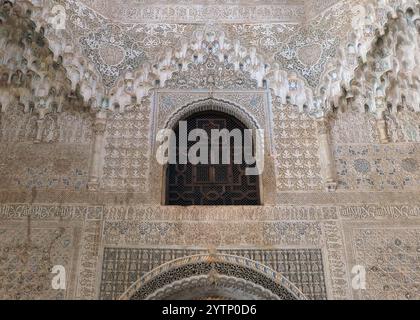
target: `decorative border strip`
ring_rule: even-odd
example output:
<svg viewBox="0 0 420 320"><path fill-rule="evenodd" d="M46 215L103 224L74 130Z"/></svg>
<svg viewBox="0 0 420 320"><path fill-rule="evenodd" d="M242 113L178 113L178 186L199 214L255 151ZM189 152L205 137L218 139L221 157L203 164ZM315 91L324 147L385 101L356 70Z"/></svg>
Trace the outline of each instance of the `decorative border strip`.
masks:
<svg viewBox="0 0 420 320"><path fill-rule="evenodd" d="M26 219L29 215L34 220L50 220L57 219L80 220L131 221L145 222L158 221L190 222L194 221L205 222L237 221L246 222L257 221L261 222L278 221L296 221L351 220L409 219L415 219L420 218L420 205L402 203L385 205L373 204L325 205L310 205L254 206L250 207L242 206L221 206L215 212L214 208L201 206L181 207L154 205L110 205L96 206L80 204L43 204L9 203L0 205L0 220Z"/></svg>
<svg viewBox="0 0 420 320"><path fill-rule="evenodd" d="M98 204L105 205L114 205L117 203L123 203L129 205L143 205L158 206L161 204L153 201L149 193L106 192L101 191L97 192L85 190L86 191L74 191L49 189L38 190L35 199L31 194L30 190L15 189L17 190L0 190L0 204L19 203L33 203L77 205L94 206ZM288 205L299 206L306 205L310 206L343 205L349 205L353 206L358 204L393 205L407 204L420 206L420 192L407 191L401 192L369 192L343 191L331 193L323 192L304 192L295 191L291 192L279 192L276 196L276 203L280 205Z"/></svg>

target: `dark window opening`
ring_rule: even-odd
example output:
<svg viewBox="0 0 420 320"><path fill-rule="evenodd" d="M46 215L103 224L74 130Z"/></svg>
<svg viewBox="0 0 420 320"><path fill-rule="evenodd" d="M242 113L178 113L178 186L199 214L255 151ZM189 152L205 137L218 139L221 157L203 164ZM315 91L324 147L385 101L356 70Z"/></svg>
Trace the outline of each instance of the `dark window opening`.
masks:
<svg viewBox="0 0 420 320"><path fill-rule="evenodd" d="M241 164L234 164L234 139L230 139L229 147L230 149L230 159L229 164L223 164L222 160L222 149L221 140L219 143L219 164L212 164L210 160L210 153L211 130L216 129L220 130L225 129L231 131L238 128L242 134L242 148L244 141L244 130L247 129L239 120L227 114L220 112L202 112L192 115L183 121L187 121L187 133L194 129L202 129L207 132L209 139L209 164L200 164L194 165L189 162L186 164L179 164L179 125L175 128L177 149L176 154L177 164L168 164L166 170L166 204L186 206L193 205L260 205L259 176L245 175L245 169L256 165L246 165L243 153ZM196 141L187 143L187 150L196 143Z"/></svg>

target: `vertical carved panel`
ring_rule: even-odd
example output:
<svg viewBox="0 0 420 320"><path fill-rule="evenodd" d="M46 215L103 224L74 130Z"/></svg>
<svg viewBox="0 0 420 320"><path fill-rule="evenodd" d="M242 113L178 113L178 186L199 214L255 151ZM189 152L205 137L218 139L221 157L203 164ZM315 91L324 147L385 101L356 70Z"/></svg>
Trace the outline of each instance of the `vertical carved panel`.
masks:
<svg viewBox="0 0 420 320"><path fill-rule="evenodd" d="M105 156L102 181L104 189L119 191L146 192L150 189L148 180L149 176L150 156L150 103L147 99L142 105L135 106L132 110L128 111L123 114L116 114L108 121L106 137Z"/></svg>
<svg viewBox="0 0 420 320"><path fill-rule="evenodd" d="M99 251L101 240L102 221L100 217L90 216L88 214L84 222L83 229L83 235L81 243L81 257L80 257L78 274L77 289L75 298L80 299L96 299L97 297L98 266L99 260Z"/></svg>
<svg viewBox="0 0 420 320"><path fill-rule="evenodd" d="M298 190L318 190L322 187L321 182L318 146L315 121L310 118L306 115L300 114L295 107L281 104L276 98L273 102L274 142L275 148L275 163L277 174L277 191Z"/></svg>

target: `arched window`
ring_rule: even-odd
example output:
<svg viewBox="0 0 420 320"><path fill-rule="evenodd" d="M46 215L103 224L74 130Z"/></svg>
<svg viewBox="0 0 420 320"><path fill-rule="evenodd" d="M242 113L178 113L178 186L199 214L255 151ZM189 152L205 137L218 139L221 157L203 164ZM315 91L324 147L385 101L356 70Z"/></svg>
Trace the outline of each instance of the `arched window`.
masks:
<svg viewBox="0 0 420 320"><path fill-rule="evenodd" d="M247 165L242 151L242 162L234 161L234 145L238 148L238 144L234 144L234 137L230 138L228 144L222 144L223 139L217 139L218 143L215 145L219 150L219 163L211 162L211 141L212 129L219 130L227 129L231 133L233 129L241 133L241 141L240 146L243 150L244 142L244 130L248 129L239 120L225 113L213 111L207 111L194 114L183 120L184 129L180 130L180 123L174 130L176 134L176 164L168 164L166 170L166 205L173 205L260 205L259 177L254 175L246 175L245 169L256 165ZM196 141L189 141L186 145L187 153L180 146L180 136L186 138L193 129L202 129L208 134L208 164L191 164L190 159L184 164L180 164L180 153L187 154ZM223 152L227 152L221 148L230 148L227 156L230 160L228 164L222 161Z"/></svg>

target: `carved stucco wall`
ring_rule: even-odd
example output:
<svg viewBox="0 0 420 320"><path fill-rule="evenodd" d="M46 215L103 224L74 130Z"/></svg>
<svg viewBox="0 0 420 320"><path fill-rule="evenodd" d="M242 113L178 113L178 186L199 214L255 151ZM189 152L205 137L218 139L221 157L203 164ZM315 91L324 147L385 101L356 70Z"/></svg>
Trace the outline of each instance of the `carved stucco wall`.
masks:
<svg viewBox="0 0 420 320"><path fill-rule="evenodd" d="M419 126L420 120L419 115L412 112L405 112L404 114L388 115L391 120L388 129L391 143L385 145L379 143L375 124L375 120L373 116L356 113L339 113L333 121L332 133L338 178L338 188L344 190L353 189L370 191L399 190L410 190L417 191L420 183L420 171Z"/></svg>
<svg viewBox="0 0 420 320"><path fill-rule="evenodd" d="M110 297L104 283L117 284L116 279L105 277L108 264L103 254L113 248L141 248L149 250L148 260L153 265L161 261L162 251L169 255L167 260L174 258L168 253L177 248L187 248L184 255L195 252L206 252L215 248L231 251L251 249L255 251L253 258L258 260L258 254L264 255L268 247L277 250L299 250L319 249L322 258L316 262L323 270L326 298L361 298L370 299L385 298L418 299L418 272L415 267L419 254L420 207L418 201L418 185L413 184L413 188L386 188L379 190L373 187L366 190L351 175L345 174L339 178L352 185L347 189L340 187L336 193L324 192L319 181L313 186L311 177L299 177L306 187L301 189L299 181L286 177L296 183L287 189L283 171L276 164L277 204L260 207L176 208L165 207L157 204L143 205L153 201L138 188L91 193L83 189L73 194L64 191L27 188L27 194L9 188L1 193L0 219L1 253L1 276L7 289L1 296L5 298L87 298ZM295 146L300 153L308 153L307 160L317 166L316 136L313 121L295 112L292 106L278 104L272 103L274 153ZM380 145L375 142L376 134L370 125L373 121L367 116L352 115L352 126L361 129L351 131L337 128L346 124L343 115L338 115L333 125L334 146L339 147L399 150L407 144ZM143 145L151 149L151 129L139 130L138 118L150 124L150 109L145 105L111 120L108 129L108 140L116 135L141 134L150 136ZM51 290L50 283L52 276L49 268L57 264L65 265L67 272L68 289L64 292ZM209 93L197 92L183 93L169 90L156 93L156 102L160 99L179 101L179 106ZM364 265L367 270L367 291L351 290L351 270L354 265ZM37 145L26 143L22 146L37 146L34 158L45 152L42 148L56 147L61 144L44 142ZM121 138L123 150L135 150L139 147L132 143L125 146ZM128 266L129 260L119 257L116 261L122 266ZM352 162L355 154L349 153L343 160ZM141 274L135 273L126 285L135 281ZM396 161L406 156L400 152L392 158ZM307 296L322 298L311 290ZM370 180L383 182L373 173ZM417 147L415 143L408 143L409 148ZM105 168L111 164L105 157ZM287 163L288 156L278 163ZM297 157L291 163L298 166ZM120 128L117 123L128 123ZM374 191L393 191L386 193L378 193ZM408 177L415 179L415 173ZM105 205L94 206L97 202ZM298 167L291 172L299 172Z"/></svg>
<svg viewBox="0 0 420 320"><path fill-rule="evenodd" d="M71 298L74 293L74 279L77 268L77 258L80 246L81 229L79 225L69 222L52 221L48 222L30 221L31 217L20 221L5 224L3 220L0 229L1 236L0 255L0 280L2 284L0 291L1 299L56 299ZM53 289L51 285L51 268L52 264L60 264L70 271L68 291L58 291Z"/></svg>
<svg viewBox="0 0 420 320"><path fill-rule="evenodd" d="M103 272L106 268L103 254L110 248L147 248L150 252L150 263L154 263L154 254L180 247L193 251L252 249L263 255L267 247L279 250L299 250L319 249L322 258L316 262L323 270L326 298L418 298L418 272L413 268L419 253L418 232L420 210L418 199L418 170L406 171L409 167L398 167L410 180L391 175L382 178L380 174L386 167L377 159L387 159L382 155L373 156L363 150L374 152L394 151L392 161L403 161L410 153L415 160L417 144L412 141L379 145L371 117L352 113L339 114L332 123L333 141L340 183L337 193L326 193L321 184L315 122L307 116L298 113L295 107L282 104L265 92L251 89L232 92L220 90L211 92L212 98L226 100L248 108L248 112L266 126L272 158L275 190L271 202L262 207L174 208L160 206L161 171L153 169L152 143L156 128L163 127L173 112L192 102L208 97L211 93L196 89L184 90L165 89L157 91L143 104L109 119L106 135L103 188L98 193L71 186L57 187L40 184L36 188L25 186L26 192L8 183L1 193L0 226L2 241L2 276L8 290L1 294L5 298L78 298L87 299L105 297ZM90 135L78 136L76 132L88 132L88 118L61 113L55 121L63 126L51 125L39 145L26 140L25 133L15 133L16 127L7 123L8 113L2 115L2 137L18 137L12 147L22 151L5 153L10 157L31 155L38 170L50 167L52 158L60 159L58 149L68 150L63 158L86 169L90 153ZM368 178L378 185L364 185L354 172L339 172L343 160L356 167L362 154L378 168ZM49 267L62 263L67 269L68 290L64 292L51 290L49 284L52 277ZM367 266L367 291L351 290L351 270L355 264ZM74 121L82 128L75 130L60 118ZM76 145L86 152L79 159L74 151ZM2 167L16 175L11 161ZM344 148L363 151L339 153ZM125 265L129 261L120 257L118 263ZM16 165L26 168L25 162L19 160ZM308 296L323 298L308 290ZM121 187L117 188L110 181L119 181ZM21 278L22 285L13 281L17 277ZM138 274L133 277L130 283L138 279ZM379 194L374 191L393 191ZM56 137L51 142L47 137ZM29 174L30 181L36 178Z"/></svg>
<svg viewBox="0 0 420 320"><path fill-rule="evenodd" d="M102 181L98 191L86 190L93 137L91 116L74 106L60 113L51 112L43 118L41 139L34 144L39 127L39 115L16 104L0 112L0 283L0 298L91 299L110 296L115 298L140 276L141 272L119 274L115 277L133 277L122 281L106 273L112 261L129 270L130 257L109 258L109 252L147 251L150 268L178 257L196 252L221 251L239 254L245 250L253 250L248 256L262 263L284 265L284 256L266 262L268 252L316 251L318 255L309 264L322 271L325 292L318 293L313 281L303 290L310 298L349 299L356 298L373 299L384 298L419 299L419 272L416 268L420 254L419 149L419 115L413 112L386 113L390 144L380 144L374 116L348 110L337 113L330 123L338 186L336 192L326 192L322 181L319 144L315 120L261 88L242 70L234 72L231 65L210 60L202 64L190 64L188 70L174 74L164 89L156 90L135 106L109 116L106 128L101 170ZM241 107L265 129L267 155L264 176L264 207L177 208L161 206L162 170L154 160L154 138L156 133L176 111L190 104L208 98L223 100ZM101 75L106 86L111 87L125 71L136 68L145 61L151 61L158 47L175 47L181 37L190 37L204 26L190 24L164 23L158 24L112 23L87 7L78 7L75 0L66 1L69 29L80 36L76 41ZM267 52L283 69L295 71L313 88L317 85L325 66L346 34L350 21L350 15L343 15L353 2L345 1L326 12L310 25L275 23L238 24L227 21L211 30L224 30L228 36ZM67 291L51 290L51 267L58 264L65 266L67 273ZM367 290L351 290L351 271L354 265L366 266L367 273ZM320 3L306 2L306 10L329 7L334 1ZM303 287L304 271L289 275L291 281ZM299 263L288 261L290 267L306 268L310 261ZM120 285L124 286L116 290L105 287ZM186 250L178 254L173 250Z"/></svg>
<svg viewBox="0 0 420 320"><path fill-rule="evenodd" d="M225 248L230 250L247 248L255 251L254 258L258 260L258 252L264 253L267 247L283 250L301 248L319 248L321 252L328 298L418 298L418 273L415 268L419 248L418 237L419 205L361 205L285 206L258 208L220 208L216 210L209 208L191 208L185 209L137 206L111 206L10 204L0 206L1 220L2 254L1 275L8 290L1 297L28 298L98 298L104 248L149 248L149 263L154 264L154 247L159 257L177 246L205 251L212 247ZM49 286L51 275L48 268L52 264L64 264L67 268L69 289L65 292L52 291ZM350 285L350 272L354 264L366 265L368 291L352 291ZM129 261L127 256L114 260L122 266ZM15 281L15 276L23 281L18 285Z"/></svg>
<svg viewBox="0 0 420 320"><path fill-rule="evenodd" d="M33 188L44 189L54 189L85 190L87 185L89 166L89 159L91 150L92 128L90 116L86 114L65 112L58 114L51 114L46 117L43 123L44 129L40 143L34 143L38 117L30 113L24 113L20 107L16 107L1 114L0 131L0 188L13 189L24 189L29 190Z"/></svg>

